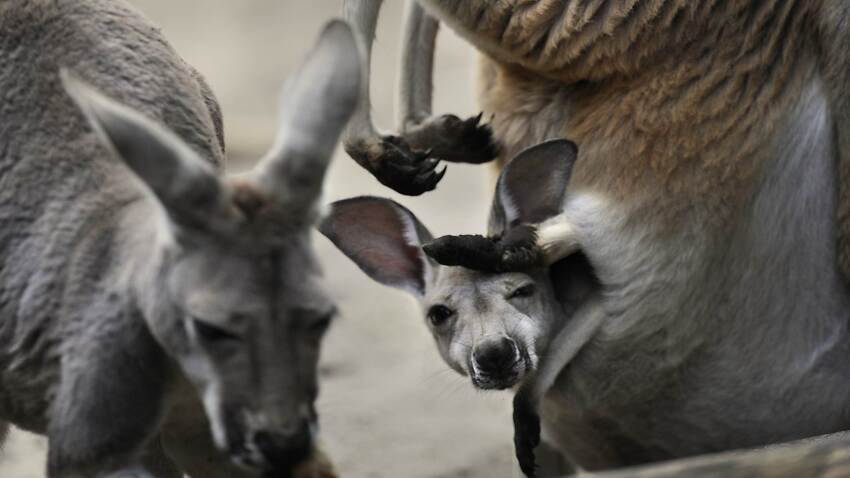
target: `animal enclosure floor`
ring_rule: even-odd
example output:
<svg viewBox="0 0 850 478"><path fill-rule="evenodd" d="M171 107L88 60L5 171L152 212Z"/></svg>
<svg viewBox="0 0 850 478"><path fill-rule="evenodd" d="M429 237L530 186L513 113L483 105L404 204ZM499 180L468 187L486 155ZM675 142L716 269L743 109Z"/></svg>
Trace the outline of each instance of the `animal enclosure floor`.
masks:
<svg viewBox="0 0 850 478"><path fill-rule="evenodd" d="M319 408L323 443L343 477L472 478L521 476L514 468L509 394L474 392L468 380L449 370L439 357L416 303L406 295L373 283L318 233L314 241L323 264L328 288L337 299L341 312L323 346ZM280 84L314 42L323 23L340 12L342 0L254 0L250 2L206 0L200 10L197 2L175 2L171 0L129 0L162 28L178 52L205 75L222 104L231 170L247 168L271 144L277 117L276 105ZM492 170L486 166L451 166L437 191L413 199L390 193L339 150L330 172L326 189L327 201L364 194L392 197L413 210L434 233L483 233L492 189ZM475 52L445 28L439 38L435 84L435 111L469 115L476 113L474 95ZM373 60L373 104L377 122L388 129L393 123L392 109L403 2L385 2ZM0 456L0 478L43 478L46 446L42 438L14 431Z"/></svg>

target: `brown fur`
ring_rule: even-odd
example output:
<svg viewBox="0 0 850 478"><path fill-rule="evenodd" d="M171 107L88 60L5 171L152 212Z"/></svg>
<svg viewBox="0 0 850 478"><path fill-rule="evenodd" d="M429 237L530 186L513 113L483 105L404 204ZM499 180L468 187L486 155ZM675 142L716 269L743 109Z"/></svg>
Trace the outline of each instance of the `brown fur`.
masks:
<svg viewBox="0 0 850 478"><path fill-rule="evenodd" d="M715 212L712 217L724 224L748 197L753 176L764 156L757 153L777 126L781 113L795 101L803 82L812 76L817 65L804 60L813 57L817 49L811 32L813 2L776 0L769 2L729 1L640 1L626 19L621 18L625 8L634 1L578 3L556 20L551 17L555 2L510 2L519 15L508 9L488 9L476 31L491 31L501 47L509 49L521 66L485 57L482 62L480 101L486 113L495 115L492 124L496 137L507 146L503 157L510 157L523 148L555 136L576 140L586 161L578 161L572 186L602 188L617 201L645 197L662 222L673 223L701 207ZM595 38L592 34L600 27L584 30L580 15L603 3L618 4L594 16L612 35ZM466 19L481 2L465 2L470 10L455 12ZM492 27L507 21L503 32Z"/></svg>

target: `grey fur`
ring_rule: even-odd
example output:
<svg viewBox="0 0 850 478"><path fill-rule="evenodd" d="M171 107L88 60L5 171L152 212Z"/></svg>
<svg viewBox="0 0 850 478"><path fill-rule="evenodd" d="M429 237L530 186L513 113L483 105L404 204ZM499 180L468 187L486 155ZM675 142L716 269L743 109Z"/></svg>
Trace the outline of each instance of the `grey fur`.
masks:
<svg viewBox="0 0 850 478"><path fill-rule="evenodd" d="M51 478L81 476L179 477L177 467L195 477L255 476L263 470L282 473L309 456L312 445L318 343L335 308L321 287L309 237L324 172L337 138L357 103L362 69L350 29L340 21L332 22L286 91L278 145L258 169L235 178L219 175L224 156L220 116L210 90L142 16L122 3L111 0L13 0L0 3L0 86L5 98L0 104L0 420L49 437L48 474Z"/></svg>
<svg viewBox="0 0 850 478"><path fill-rule="evenodd" d="M400 106L397 114L400 127L398 135L385 135L378 131L371 118L371 105L368 94L369 72L364 75L364 90L361 101L344 137L345 148L349 155L385 185L403 194L418 195L435 188L447 169L435 170L440 160L469 163L482 163L495 159L499 152L499 146L493 141L491 127L481 122L481 115L463 120L452 114L431 116L431 82L433 63L433 52L439 23L425 12L417 2L408 2L405 36L402 53L402 60L405 66L400 76L399 88ZM343 5L344 18L350 21L363 45L368 65L382 0L344 0Z"/></svg>
<svg viewBox="0 0 850 478"><path fill-rule="evenodd" d="M549 268L542 264L518 272L492 273L439 265L423 253L422 245L431 242L431 235L411 212L391 200L375 198L355 198L334 203L319 228L339 248L376 281L409 291L418 298L439 351L446 363L460 374L468 376L478 389L521 388L535 405L542 398L538 383L551 383L560 371L562 363L576 355L602 324L605 315L600 312L598 289L583 257L573 256ZM561 139L529 148L512 161L500 176L489 223L489 234L498 236L516 224L544 219L549 215L557 215L576 155L575 145ZM501 360L501 370L485 371L477 357L506 339L510 341L516 352ZM444 323L434 323L433 315L440 307L452 311ZM597 312L593 314L579 314L579 320L571 320L577 310ZM541 174L546 174L545 186L540 184Z"/></svg>

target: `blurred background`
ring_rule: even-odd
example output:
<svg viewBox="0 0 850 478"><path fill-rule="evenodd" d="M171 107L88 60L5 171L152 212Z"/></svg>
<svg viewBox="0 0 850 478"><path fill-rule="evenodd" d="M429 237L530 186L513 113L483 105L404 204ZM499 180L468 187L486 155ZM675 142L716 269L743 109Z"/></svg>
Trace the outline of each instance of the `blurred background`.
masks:
<svg viewBox="0 0 850 478"><path fill-rule="evenodd" d="M373 283L318 233L314 240L324 266L328 288L336 296L341 313L324 342L320 379L322 388L318 406L321 417L322 441L343 478L383 477L434 478L521 476L514 468L510 400L508 392L476 393L467 379L450 370L440 359L415 301L405 294ZM342 0L207 0L200 2L165 0L127 0L160 26L176 50L207 78L223 109L230 170L246 168L271 145L276 123L278 91L284 79L311 46L325 21L340 14ZM492 172L489 167L452 165L436 191L417 198L394 195L339 150L330 171L326 188L328 201L364 194L391 196L411 209L434 234L484 232L491 192ZM435 113L451 112L463 116L477 113L474 96L475 52L446 28L439 35L435 79ZM377 123L387 129L393 127L393 112L403 1L385 1L372 60L372 100ZM44 439L15 430L0 456L0 478L43 478L46 447Z"/></svg>

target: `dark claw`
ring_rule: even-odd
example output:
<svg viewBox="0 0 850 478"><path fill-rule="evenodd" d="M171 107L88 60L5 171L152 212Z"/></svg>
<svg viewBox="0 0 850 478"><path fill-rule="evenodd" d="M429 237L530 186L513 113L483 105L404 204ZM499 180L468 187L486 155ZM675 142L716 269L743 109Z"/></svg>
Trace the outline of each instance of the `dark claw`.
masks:
<svg viewBox="0 0 850 478"><path fill-rule="evenodd" d="M436 156L447 161L477 164L488 162L496 158L499 153L499 149L493 138L493 132L489 124L482 124L481 120L484 112L464 120L454 117L454 121L448 121L445 136L451 140L451 146L447 147L443 151L439 151Z"/></svg>
<svg viewBox="0 0 850 478"><path fill-rule="evenodd" d="M487 124L481 124L483 112L475 116L463 120L456 116L449 114L431 118L423 123L405 133L404 138L410 144L419 149L431 148L433 156L444 161L478 164L487 162L496 158L499 153L499 148L493 138L492 128Z"/></svg>
<svg viewBox="0 0 850 478"><path fill-rule="evenodd" d="M438 263L447 266L462 266L474 270L490 272L496 272L499 261L499 252L493 239L478 235L459 235L457 236L443 236L426 243L423 247L424 252Z"/></svg>
<svg viewBox="0 0 850 478"><path fill-rule="evenodd" d="M436 188L446 170L434 172L439 163L438 159L430 157L431 150L419 151L413 151L403 137L395 136L386 136L381 138L377 144L370 144L367 140L346 145L346 150L358 163L369 171L384 185L402 194L416 196Z"/></svg>
<svg viewBox="0 0 850 478"><path fill-rule="evenodd" d="M499 242L501 253L501 265L504 270L522 270L531 268L541 264L543 256L541 251L537 244L537 235L536 230L533 226L525 225L519 225L508 229Z"/></svg>
<svg viewBox="0 0 850 478"><path fill-rule="evenodd" d="M524 271L543 265L542 252L536 243L536 228L528 225L518 225L511 228L502 236L497 238L473 235L443 236L433 240L424 246L424 252L442 266L460 266L477 271L493 273ZM438 182L445 170L436 173Z"/></svg>
<svg viewBox="0 0 850 478"><path fill-rule="evenodd" d="M444 176L447 170L447 166L444 166L442 170L436 173L435 180L435 182L439 182Z"/></svg>

